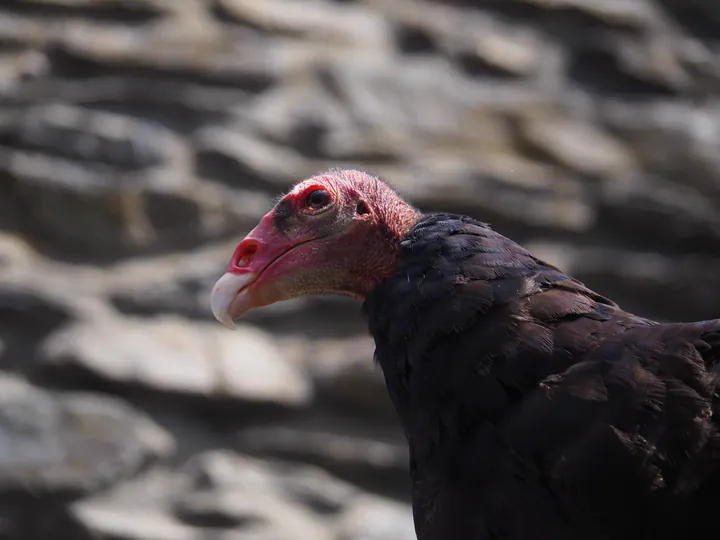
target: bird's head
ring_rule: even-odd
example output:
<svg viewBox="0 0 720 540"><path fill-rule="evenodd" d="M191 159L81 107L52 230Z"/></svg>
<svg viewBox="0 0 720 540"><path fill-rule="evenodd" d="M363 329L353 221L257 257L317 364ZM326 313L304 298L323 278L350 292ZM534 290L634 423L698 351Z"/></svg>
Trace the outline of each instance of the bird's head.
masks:
<svg viewBox="0 0 720 540"><path fill-rule="evenodd" d="M227 327L234 328L234 321L253 309L309 294L336 293L363 298L380 281L390 274L395 266L401 240L418 219L418 212L404 201L389 186L369 174L352 170L337 170L300 182L273 207L238 245L233 254L226 272L217 282L212 290L211 305L214 316Z"/></svg>

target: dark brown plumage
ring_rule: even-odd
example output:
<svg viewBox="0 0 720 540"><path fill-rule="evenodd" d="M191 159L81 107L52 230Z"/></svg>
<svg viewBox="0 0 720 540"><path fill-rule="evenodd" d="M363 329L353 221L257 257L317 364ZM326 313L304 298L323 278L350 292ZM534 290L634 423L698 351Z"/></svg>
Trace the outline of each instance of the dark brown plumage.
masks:
<svg viewBox="0 0 720 540"><path fill-rule="evenodd" d="M720 437L717 420L717 372L720 361L720 321L661 325L626 312L485 225L464 216L437 214L422 217L403 242L401 256L395 274L378 285L364 305L377 346L377 356L410 444L416 526L420 540L454 538L493 539L640 539L683 538L714 526L713 510L720 504Z"/></svg>
<svg viewBox="0 0 720 540"><path fill-rule="evenodd" d="M273 212L240 244L234 260L250 261L247 266L233 263L213 294L215 315L226 323L255 307L312 292L322 292L321 280L326 278L327 290L361 297L387 387L408 440L414 515L419 540L564 540L661 540L711 537L715 532L715 510L720 508L720 429L717 392L720 369L720 321L662 324L630 314L482 223L466 216L443 213L420 215L375 178L354 171L340 171L303 182L283 199L287 223L302 233L278 235L272 224ZM326 206L304 210L303 203L321 188ZM286 256L295 246L301 246L303 255Z"/></svg>

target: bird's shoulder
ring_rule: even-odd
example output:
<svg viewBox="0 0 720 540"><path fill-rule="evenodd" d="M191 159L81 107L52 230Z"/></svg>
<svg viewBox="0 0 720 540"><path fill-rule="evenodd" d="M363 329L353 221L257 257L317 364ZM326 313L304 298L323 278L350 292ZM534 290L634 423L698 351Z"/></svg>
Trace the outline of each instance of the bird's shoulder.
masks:
<svg viewBox="0 0 720 540"><path fill-rule="evenodd" d="M376 339L378 360L398 392L407 393L400 400L433 400L451 388L456 396L457 422L472 422L472 415L503 415L524 401L522 408L534 407L537 414L548 412L548 420L562 412L547 410L539 404L547 400L554 404L572 400L591 404L607 420L607 408L617 413L619 424L645 419L659 388L663 387L662 403L672 403L706 415L720 369L720 321L662 324L632 314L480 221L458 214L432 214L420 220L403 242L401 259L395 272L366 304L371 310L370 329Z"/></svg>
<svg viewBox="0 0 720 540"><path fill-rule="evenodd" d="M502 438L515 456L515 471L536 471L552 489L567 510L585 519L604 523L608 531L618 530L639 511L651 511L660 524L683 529L691 522L707 520L708 502L720 500L720 402L717 397L720 360L720 320L697 322L634 326L621 333L600 340L597 347L564 370L547 376L504 417L501 426ZM467 451L476 456L482 448L472 448Z"/></svg>
<svg viewBox="0 0 720 540"><path fill-rule="evenodd" d="M389 340L406 343L418 338L418 346L423 347L450 334L460 334L474 326L482 317L484 333L491 333L494 327L500 337L506 335L500 331L530 322L556 327L561 322L574 321L583 316L599 322L617 318L629 325L650 323L621 311L613 301L598 294L553 265L538 258L525 248L481 222L464 215L437 213L424 216L408 234L401 245L401 257L393 275L380 284L365 303L365 311L370 317L371 333L385 335ZM573 341L571 328L567 327L567 340ZM587 332L580 323L574 332Z"/></svg>
<svg viewBox="0 0 720 540"><path fill-rule="evenodd" d="M421 219L403 241L401 258L394 275L380 285L366 305L388 386L409 435L418 479L431 478L437 463L460 463L465 477L495 488L500 497L514 491L512 478L536 479L543 485L551 485L570 508L589 508L613 527L629 516L637 500L652 493L683 490L692 495L709 475L718 475L713 456L720 453L719 429L713 418L713 402L720 370L720 321L662 324L628 313L614 303L479 221L455 214L434 214ZM415 498L433 505L438 497L428 481L417 484Z"/></svg>

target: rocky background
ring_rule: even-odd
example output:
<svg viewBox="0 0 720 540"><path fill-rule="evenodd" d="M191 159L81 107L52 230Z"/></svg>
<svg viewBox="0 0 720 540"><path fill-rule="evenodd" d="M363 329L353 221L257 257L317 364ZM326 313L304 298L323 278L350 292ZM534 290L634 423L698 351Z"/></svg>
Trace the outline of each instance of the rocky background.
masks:
<svg viewBox="0 0 720 540"><path fill-rule="evenodd" d="M421 208L463 211L488 222L633 311L666 321L720 317L720 7L710 0L327 0L1 0L0 17L0 540L413 540L407 493L406 450L388 401L357 304L339 298L316 298L279 305L256 312L233 334L211 319L207 295L240 238L269 208L275 195L296 181L330 167L361 167L382 175Z"/></svg>

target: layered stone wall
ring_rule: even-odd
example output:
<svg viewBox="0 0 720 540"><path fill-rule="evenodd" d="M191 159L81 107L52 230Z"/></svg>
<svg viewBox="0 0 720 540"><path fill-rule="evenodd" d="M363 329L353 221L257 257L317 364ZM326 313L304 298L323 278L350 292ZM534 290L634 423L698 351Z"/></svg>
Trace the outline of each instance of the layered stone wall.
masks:
<svg viewBox="0 0 720 540"><path fill-rule="evenodd" d="M338 298L307 299L255 312L236 334L211 320L207 294L240 237L270 208L274 196L298 180L331 167L360 167L381 175L422 209L463 211L488 222L631 310L663 321L720 317L720 8L705 0L425 0L3 0L0 9L0 538L11 540L244 540L413 540L405 451L357 304Z"/></svg>

